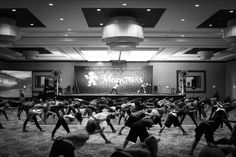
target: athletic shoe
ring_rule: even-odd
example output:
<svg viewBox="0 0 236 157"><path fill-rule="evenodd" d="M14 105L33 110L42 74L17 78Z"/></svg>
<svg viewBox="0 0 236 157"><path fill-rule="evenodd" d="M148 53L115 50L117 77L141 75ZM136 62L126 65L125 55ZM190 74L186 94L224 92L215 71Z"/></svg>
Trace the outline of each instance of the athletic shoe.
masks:
<svg viewBox="0 0 236 157"><path fill-rule="evenodd" d="M107 144L110 144L112 142L108 140L109 141L104 142Z"/></svg>

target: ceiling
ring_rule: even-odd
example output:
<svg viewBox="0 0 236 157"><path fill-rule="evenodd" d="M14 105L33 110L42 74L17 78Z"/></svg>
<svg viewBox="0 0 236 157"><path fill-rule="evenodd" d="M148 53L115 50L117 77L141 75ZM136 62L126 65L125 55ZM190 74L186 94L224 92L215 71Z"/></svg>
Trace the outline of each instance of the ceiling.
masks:
<svg viewBox="0 0 236 157"><path fill-rule="evenodd" d="M229 61L236 58L236 50L230 46L222 37L227 26L227 21L236 18L236 5L235 0L144 0L125 0L121 1L115 0L20 0L0 0L0 17L7 17L15 19L20 32L20 37L15 40L13 44L8 45L1 44L2 40L0 35L0 59L8 61L114 61L118 60L135 61L202 61L200 56L198 55L198 51L212 51L214 55L211 58L203 61ZM123 15L132 16L144 29L144 41L135 49L131 51L112 51L102 40L102 28L113 16L125 16ZM34 56L28 57L24 57L24 51L32 51L37 52Z"/></svg>

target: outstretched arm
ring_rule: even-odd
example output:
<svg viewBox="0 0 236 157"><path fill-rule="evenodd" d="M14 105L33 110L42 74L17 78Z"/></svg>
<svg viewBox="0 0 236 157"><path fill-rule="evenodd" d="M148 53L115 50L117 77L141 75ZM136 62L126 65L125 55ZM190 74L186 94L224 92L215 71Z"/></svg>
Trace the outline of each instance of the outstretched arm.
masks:
<svg viewBox="0 0 236 157"><path fill-rule="evenodd" d="M223 122L229 122L236 123L236 121L227 119L223 119Z"/></svg>
<svg viewBox="0 0 236 157"><path fill-rule="evenodd" d="M212 143L207 141L207 143L209 147L218 148L218 146Z"/></svg>
<svg viewBox="0 0 236 157"><path fill-rule="evenodd" d="M71 119L75 119L75 116L68 114L70 115L63 115L64 119L67 118Z"/></svg>

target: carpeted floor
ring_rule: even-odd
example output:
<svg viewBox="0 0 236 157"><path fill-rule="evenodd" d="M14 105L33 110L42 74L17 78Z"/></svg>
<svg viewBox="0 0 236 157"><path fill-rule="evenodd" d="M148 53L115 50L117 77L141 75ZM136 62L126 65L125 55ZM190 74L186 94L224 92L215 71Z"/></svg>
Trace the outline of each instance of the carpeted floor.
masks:
<svg viewBox="0 0 236 157"><path fill-rule="evenodd" d="M34 124L28 124L27 129L31 132L23 133L22 130L23 121L25 118L23 114L21 121L16 118L16 113L14 110L13 112L9 111L8 114L10 120L6 121L2 114L0 116L1 122L6 129L0 130L0 157L46 157L48 156L53 142L50 139L51 135L54 125L41 125L46 132L41 133ZM187 157L193 141L194 139L194 129L195 127L188 117L184 122L183 128L190 134L184 136L181 131L174 127L168 128L164 130L162 135L157 135L160 127L156 126L150 129L150 133L156 137L161 139L159 146L158 156L163 157ZM90 138L84 146L80 149L76 151L76 157L109 157L114 150L114 147L122 146L127 134L128 134L129 129L127 128L123 131L123 135L119 135L116 133L112 133L110 128L107 126L105 130L105 133L108 139L113 142L110 144L106 144L99 134L91 135ZM215 139L223 137L230 137L230 131L225 126L219 129L215 134ZM82 125L69 125L72 134L75 133L80 133L83 129L86 122L85 119ZM198 156L200 149L206 144L203 136L201 141L198 145L195 151L193 156ZM58 136L65 135L66 133L64 129L60 128L56 134ZM120 129L121 125L117 125L117 120L114 120L113 124L115 124L116 131ZM232 114L231 119L235 119L234 113Z"/></svg>

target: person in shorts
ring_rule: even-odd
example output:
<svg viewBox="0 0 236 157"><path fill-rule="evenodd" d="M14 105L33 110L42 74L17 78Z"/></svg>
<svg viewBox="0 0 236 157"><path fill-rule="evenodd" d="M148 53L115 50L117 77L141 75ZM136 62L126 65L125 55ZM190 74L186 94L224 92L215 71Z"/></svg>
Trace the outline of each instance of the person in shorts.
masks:
<svg viewBox="0 0 236 157"><path fill-rule="evenodd" d="M105 141L105 143L111 143L106 137L104 133L104 131L105 127L101 127L100 124L101 122L106 121L108 120L106 119L112 115L112 113L108 112L101 112L97 114L91 116L88 121L85 128L86 130L89 134L89 135L97 133L101 133L100 134Z"/></svg>
<svg viewBox="0 0 236 157"><path fill-rule="evenodd" d="M174 127L178 127L183 133L183 135L186 135L187 133L183 128L180 123L179 119L178 118L178 111L174 108L176 107L173 107L169 114L168 115L168 116L163 126L159 132L160 135L165 128L166 127L170 128L173 123Z"/></svg>
<svg viewBox="0 0 236 157"><path fill-rule="evenodd" d="M148 130L147 132L147 128L149 128L153 126L153 122L152 119L148 118L144 118L142 119L141 119L133 123L133 125L132 125L128 135L127 136L125 141L123 145L123 149L124 148L128 145L129 140L130 141L134 143L136 143L136 142L139 136L140 141L143 142L144 142L144 141L149 135Z"/></svg>

